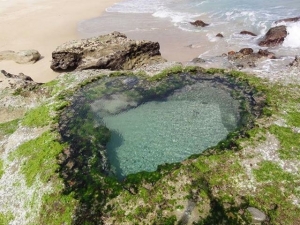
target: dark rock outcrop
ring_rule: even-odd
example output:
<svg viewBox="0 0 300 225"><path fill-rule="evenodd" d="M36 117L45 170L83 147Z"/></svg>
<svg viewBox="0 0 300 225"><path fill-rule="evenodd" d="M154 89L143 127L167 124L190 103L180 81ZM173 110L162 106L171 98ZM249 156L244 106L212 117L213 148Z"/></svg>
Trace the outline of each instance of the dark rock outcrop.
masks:
<svg viewBox="0 0 300 225"><path fill-rule="evenodd" d="M300 68L300 58L297 56L295 56L295 58L289 65L289 66L294 67Z"/></svg>
<svg viewBox="0 0 300 225"><path fill-rule="evenodd" d="M0 54L0 61L3 60L12 60L19 64L34 63L39 60L41 56L39 52L36 50L30 49L32 50L24 50L15 52L13 51L7 50L9 51L1 51Z"/></svg>
<svg viewBox="0 0 300 225"><path fill-rule="evenodd" d="M191 22L189 23L197 27L205 27L210 25L206 23L201 20L197 20L193 22Z"/></svg>
<svg viewBox="0 0 300 225"><path fill-rule="evenodd" d="M205 63L206 61L204 59L200 58L196 57L198 58L194 58L191 62L196 64L199 63Z"/></svg>
<svg viewBox="0 0 300 225"><path fill-rule="evenodd" d="M259 46L268 47L272 47L277 46L283 43L284 40L288 33L287 34L287 30L286 26L282 25L283 26L279 26L271 28L269 30L264 37L259 43Z"/></svg>
<svg viewBox="0 0 300 225"><path fill-rule="evenodd" d="M137 41L129 39L123 34L118 32L114 32L110 34L92 38L68 42L58 47L52 54L52 58L51 69L56 71L94 69L109 69L113 70L128 69L134 69L142 66L166 61L161 56L159 49L160 49L159 42L143 41Z"/></svg>
<svg viewBox="0 0 300 225"><path fill-rule="evenodd" d="M276 59L276 57L274 53L267 50L265 50L259 49L258 53L257 53L259 58L266 57L270 59Z"/></svg>
<svg viewBox="0 0 300 225"><path fill-rule="evenodd" d="M17 75L12 74L5 71L6 70L2 70L0 71L4 76L5 80L10 88L15 90L19 89L21 91L29 91L33 90L39 86L42 84L40 83L38 83L32 80L32 78L22 73L20 73Z"/></svg>
<svg viewBox="0 0 300 225"><path fill-rule="evenodd" d="M249 31L241 31L240 34L244 35L257 36L257 35Z"/></svg>
<svg viewBox="0 0 300 225"><path fill-rule="evenodd" d="M275 25L276 24L283 22L296 22L300 21L300 15L299 17L287 18L275 21Z"/></svg>
<svg viewBox="0 0 300 225"><path fill-rule="evenodd" d="M219 33L215 36L218 37L223 38L224 36L220 33Z"/></svg>
<svg viewBox="0 0 300 225"><path fill-rule="evenodd" d="M269 59L274 59L276 58L274 53L267 51L269 50L264 50L260 49L256 54L251 48L244 48L237 52L232 51L228 52L228 59L230 63L231 61L232 66L233 66L240 69L243 68L252 67L256 67L255 63L260 60Z"/></svg>
<svg viewBox="0 0 300 225"><path fill-rule="evenodd" d="M239 52L243 54L244 55L249 55L253 53L253 49L251 48L244 48L239 51Z"/></svg>

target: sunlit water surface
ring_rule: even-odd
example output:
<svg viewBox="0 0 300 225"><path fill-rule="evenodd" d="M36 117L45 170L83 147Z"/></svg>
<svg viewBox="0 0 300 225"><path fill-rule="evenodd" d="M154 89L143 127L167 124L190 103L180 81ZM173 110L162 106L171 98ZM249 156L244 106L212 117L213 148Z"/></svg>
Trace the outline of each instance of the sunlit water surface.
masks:
<svg viewBox="0 0 300 225"><path fill-rule="evenodd" d="M186 87L168 97L166 101L151 101L143 104L137 107L113 116L104 116L102 119L105 124L112 132L112 136L107 146L108 158L111 165L111 170L113 174L122 179L127 175L142 171L155 171L158 165L168 163L179 162L194 154L198 154L209 147L213 146L226 137L228 133L234 129L237 125L239 118L238 110L239 106L239 102L233 99L227 91L203 84L197 84L192 86ZM115 101L120 105L124 105L121 100ZM107 102L108 107L111 107L111 102Z"/></svg>

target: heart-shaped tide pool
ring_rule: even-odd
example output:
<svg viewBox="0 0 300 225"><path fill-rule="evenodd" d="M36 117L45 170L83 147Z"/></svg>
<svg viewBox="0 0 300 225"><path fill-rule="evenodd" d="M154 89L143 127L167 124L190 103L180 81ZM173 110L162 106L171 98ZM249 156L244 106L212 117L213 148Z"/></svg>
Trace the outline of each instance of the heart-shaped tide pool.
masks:
<svg viewBox="0 0 300 225"><path fill-rule="evenodd" d="M79 161L88 164L96 162L97 158L101 158L101 169L121 179L128 175L142 171L155 171L158 165L182 161L192 155L197 154L225 139L227 134L237 128L240 118L240 102L232 97L232 89L216 78L205 79L195 76L182 75L151 82L147 80L134 77L129 77L106 78L85 87L75 95L72 106L67 109L63 117L67 122L62 122L61 126L66 131L62 135L73 143L73 148L78 148L78 157L83 157ZM110 134L106 140L103 136L108 127ZM93 155L97 148L102 153ZM89 159L84 158L85 153Z"/></svg>
<svg viewBox="0 0 300 225"><path fill-rule="evenodd" d="M196 84L180 90L169 96L163 101L153 101L147 102L135 108L110 116L105 116L102 118L104 123L112 132L111 138L107 145L107 152L112 171L120 178L130 174L142 171L155 171L158 165L168 163L179 162L210 147L215 145L226 137L230 130L236 126L238 121L238 102L232 99L228 92L212 87L208 87L202 84ZM231 124L231 128L224 126L227 124ZM224 125L223 120L227 120Z"/></svg>

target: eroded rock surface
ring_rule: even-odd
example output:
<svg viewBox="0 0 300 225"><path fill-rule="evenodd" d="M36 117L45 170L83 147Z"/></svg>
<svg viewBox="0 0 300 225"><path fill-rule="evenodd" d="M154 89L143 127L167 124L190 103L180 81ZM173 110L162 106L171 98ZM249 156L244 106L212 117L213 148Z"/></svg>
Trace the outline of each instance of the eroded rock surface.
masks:
<svg viewBox="0 0 300 225"><path fill-rule="evenodd" d="M270 59L274 59L276 58L275 54L267 50L265 50L259 49L259 51L255 53L252 48L244 48L237 52L233 52L235 51L228 52L228 59L234 67L241 68L254 67L256 66L255 63L260 60Z"/></svg>
<svg viewBox="0 0 300 225"><path fill-rule="evenodd" d="M189 23L197 27L205 27L210 25L206 23L201 20L197 20L193 22L191 22Z"/></svg>
<svg viewBox="0 0 300 225"><path fill-rule="evenodd" d="M1 70L0 73L2 75L2 79L0 79L1 85L0 84L1 89L8 87L12 89L28 90L29 91L34 89L40 85L42 84L36 82L32 80L32 78L22 73L20 73L17 75L12 74L5 71L6 70Z"/></svg>
<svg viewBox="0 0 300 225"><path fill-rule="evenodd" d="M269 30L264 37L259 43L259 46L268 47L272 47L277 46L281 44L282 44L288 33L287 34L287 30L286 26L282 25L283 26L279 26L271 28Z"/></svg>
<svg viewBox="0 0 300 225"><path fill-rule="evenodd" d="M8 50L6 51L1 51L0 54L0 61L3 60L12 60L19 64L34 63L39 60L41 56L39 52L36 50L30 49L32 50L23 50L15 52L13 51Z"/></svg>
<svg viewBox="0 0 300 225"><path fill-rule="evenodd" d="M129 39L123 34L118 32L114 32L110 34L92 38L68 42L58 47L52 54L52 60L51 69L58 71L70 70L101 69L109 69L113 70L126 69L134 69L142 66L166 61L161 56L159 49L160 49L159 42L143 41L137 41Z"/></svg>
<svg viewBox="0 0 300 225"><path fill-rule="evenodd" d="M297 56L295 56L294 60L289 64L291 67L295 67L300 68L300 58Z"/></svg>

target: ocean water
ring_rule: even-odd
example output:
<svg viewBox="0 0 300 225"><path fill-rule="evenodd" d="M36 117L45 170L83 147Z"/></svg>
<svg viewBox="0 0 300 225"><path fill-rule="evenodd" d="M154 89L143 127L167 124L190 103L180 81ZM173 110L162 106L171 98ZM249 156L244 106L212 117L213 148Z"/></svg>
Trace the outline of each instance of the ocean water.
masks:
<svg viewBox="0 0 300 225"><path fill-rule="evenodd" d="M268 1L254 0L250 1L242 0L124 0L108 8L106 13L100 17L80 22L78 29L83 38L111 32L116 30L124 33L130 38L156 41L160 42L162 55L169 60L181 61L182 62L189 61L196 57L208 58L232 51L238 51L242 48L247 47L252 47L255 51L261 48L257 44L267 31L270 28L276 25L274 22L281 19L300 16L300 0L276 0ZM269 49L278 55L276 56L289 60L300 54L300 22L284 24L288 27L288 36L281 47L279 47ZM210 25L204 28L196 28L189 23L198 19L202 20ZM244 30L250 31L258 35L257 37L238 34ZM219 38L215 36L219 33L223 34L224 38Z"/></svg>
<svg viewBox="0 0 300 225"><path fill-rule="evenodd" d="M260 35L264 35L269 28L275 25L274 21L285 18L300 16L300 1L296 0L288 0L284 1L280 0L267 1L255 0L250 1L244 0L125 0L107 9L107 12L130 13L134 13L138 14L143 13L150 14L154 17L161 18L165 18L172 22L179 29L186 31L197 32L206 32L209 39L214 40L215 34L208 31L217 30L227 36L231 36L231 38L236 38L236 33L242 30L248 30ZM300 47L300 22L287 24L290 38L283 44L288 47ZM210 28L195 28L188 23L199 18L210 24Z"/></svg>

